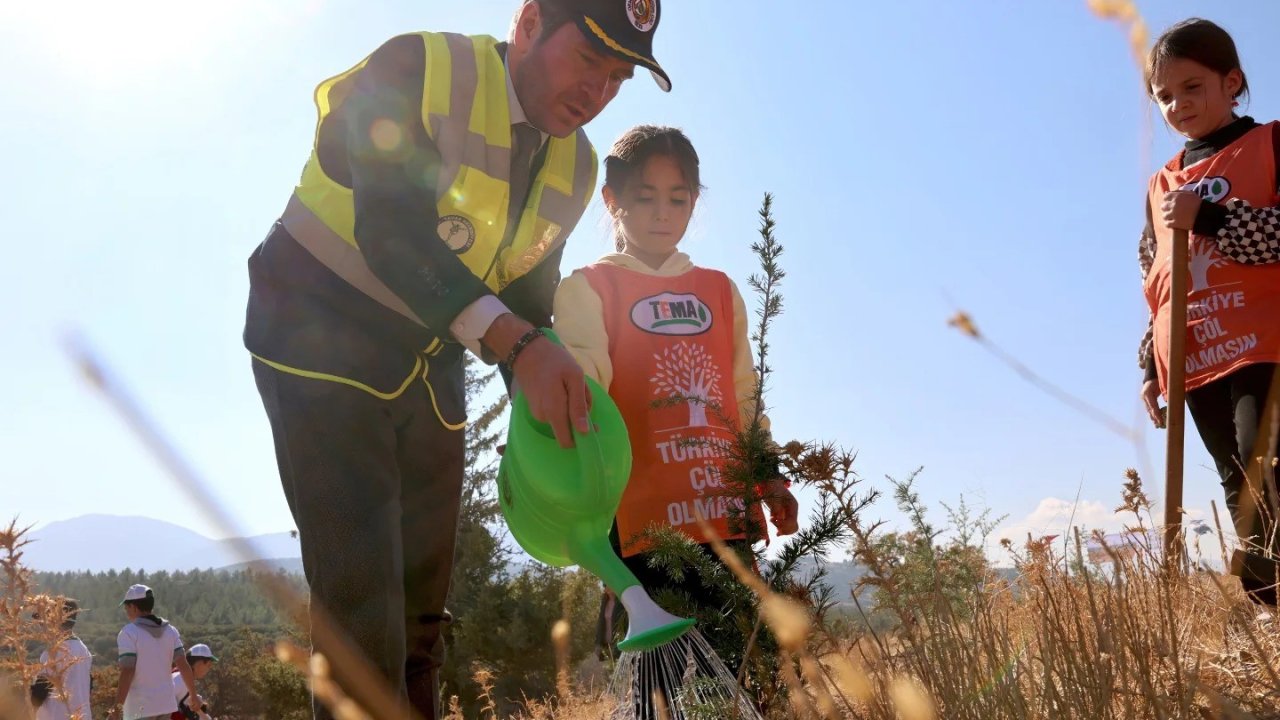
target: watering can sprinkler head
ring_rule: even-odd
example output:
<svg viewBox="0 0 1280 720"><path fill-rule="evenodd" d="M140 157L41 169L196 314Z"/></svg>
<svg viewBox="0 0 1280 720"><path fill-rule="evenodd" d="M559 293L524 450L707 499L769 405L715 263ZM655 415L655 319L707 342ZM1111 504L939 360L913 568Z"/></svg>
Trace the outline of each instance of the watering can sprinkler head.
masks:
<svg viewBox="0 0 1280 720"><path fill-rule="evenodd" d="M627 612L628 622L628 631L624 639L618 643L618 649L625 652L654 649L680 637L690 630L696 623L694 619L675 616L661 609L649 596L643 587L639 583L625 589L619 597Z"/></svg>
<svg viewBox="0 0 1280 720"><path fill-rule="evenodd" d="M518 392L513 399L507 442L499 470L499 501L513 537L533 558L558 568L577 564L600 578L619 598L629 614L628 634L618 647L622 650L650 650L685 634L696 621L677 617L660 609L610 547L608 537L630 473L632 457L627 428L616 405L599 384L587 378L591 399L590 421L594 431L585 434L575 433L575 448L560 448L549 425L533 419L526 396ZM560 341L549 329L543 332L558 345Z"/></svg>

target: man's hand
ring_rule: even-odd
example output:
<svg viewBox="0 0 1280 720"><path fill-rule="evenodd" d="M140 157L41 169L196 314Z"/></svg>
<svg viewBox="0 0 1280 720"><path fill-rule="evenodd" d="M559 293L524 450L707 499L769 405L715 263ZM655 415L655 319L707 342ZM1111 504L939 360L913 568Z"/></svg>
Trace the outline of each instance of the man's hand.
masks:
<svg viewBox="0 0 1280 720"><path fill-rule="evenodd" d="M764 501L769 510L771 521L779 536L791 535L798 531L798 501L786 486L785 482L780 477L769 482L766 488Z"/></svg>
<svg viewBox="0 0 1280 720"><path fill-rule="evenodd" d="M539 338L528 345L516 361L513 370L517 382L528 398L531 412L536 420L550 424L561 447L570 448L574 446L572 430L584 434L590 431L589 411L589 398L583 370L565 349L545 338Z"/></svg>
<svg viewBox="0 0 1280 720"><path fill-rule="evenodd" d="M590 401L583 371L567 350L545 337L533 339L520 353L511 368L514 376L514 385L526 394L531 412L536 420L550 424L560 446L567 449L574 446L573 430L585 434L591 430L588 413ZM497 355L505 359L516 342L533 327L510 313L496 319L483 339L484 345Z"/></svg>
<svg viewBox="0 0 1280 720"><path fill-rule="evenodd" d="M1168 228L1190 231L1193 230L1196 218L1202 202L1200 196L1193 192L1187 191L1172 191L1165 194L1161 207L1162 219Z"/></svg>
<svg viewBox="0 0 1280 720"><path fill-rule="evenodd" d="M1144 405L1155 427L1161 429L1165 427L1166 422L1164 412L1159 404L1160 394L1158 382L1154 380L1145 381L1142 388L1142 397Z"/></svg>

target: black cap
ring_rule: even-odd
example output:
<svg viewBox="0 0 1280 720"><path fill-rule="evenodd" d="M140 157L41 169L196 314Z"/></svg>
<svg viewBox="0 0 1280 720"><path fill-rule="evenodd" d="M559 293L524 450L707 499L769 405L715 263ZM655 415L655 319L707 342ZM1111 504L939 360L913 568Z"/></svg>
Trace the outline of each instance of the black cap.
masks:
<svg viewBox="0 0 1280 720"><path fill-rule="evenodd" d="M663 91L670 91L672 82L653 56L653 41L661 16L660 0L560 0L560 4L572 15L580 30L603 50L629 62L647 68Z"/></svg>

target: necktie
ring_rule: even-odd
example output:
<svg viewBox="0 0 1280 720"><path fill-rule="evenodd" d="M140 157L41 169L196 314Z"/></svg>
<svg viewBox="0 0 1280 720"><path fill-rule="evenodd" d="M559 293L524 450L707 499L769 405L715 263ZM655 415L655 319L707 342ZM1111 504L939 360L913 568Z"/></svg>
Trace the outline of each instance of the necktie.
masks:
<svg viewBox="0 0 1280 720"><path fill-rule="evenodd" d="M509 221L513 224L518 223L526 201L532 178L532 161L541 144L541 133L529 123L519 123L512 126L513 139L510 184L510 192Z"/></svg>

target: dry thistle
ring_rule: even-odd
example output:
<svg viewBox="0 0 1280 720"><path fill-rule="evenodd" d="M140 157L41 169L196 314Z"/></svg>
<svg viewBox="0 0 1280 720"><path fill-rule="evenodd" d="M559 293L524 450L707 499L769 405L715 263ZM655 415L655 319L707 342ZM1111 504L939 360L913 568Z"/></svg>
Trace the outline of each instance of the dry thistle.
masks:
<svg viewBox="0 0 1280 720"><path fill-rule="evenodd" d="M473 669L473 679L481 689L478 699L484 702L481 712L486 713L492 719L497 719L497 710L496 701L493 696L494 680L494 674L490 668L481 664L476 664Z"/></svg>
<svg viewBox="0 0 1280 720"><path fill-rule="evenodd" d="M1115 509L1116 512L1130 512L1140 516L1141 512L1150 509L1151 503L1145 493L1142 480L1135 468L1127 468L1124 474L1126 479L1122 491L1122 504Z"/></svg>
<svg viewBox="0 0 1280 720"><path fill-rule="evenodd" d="M32 579L32 572L22 564L23 548L32 542L25 537L30 527L20 528L14 518L6 528L0 530L0 621L0 678L10 678L25 691L39 676L49 683L50 697L66 702L69 698L62 679L74 659L55 650L72 634L64 625L71 615L64 597L36 593ZM0 679L0 717L26 717L30 712L27 701L5 692L4 682ZM27 651L33 645L49 649L49 662L43 665L31 661Z"/></svg>

